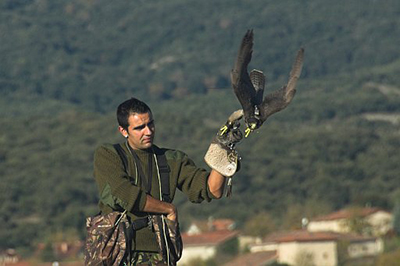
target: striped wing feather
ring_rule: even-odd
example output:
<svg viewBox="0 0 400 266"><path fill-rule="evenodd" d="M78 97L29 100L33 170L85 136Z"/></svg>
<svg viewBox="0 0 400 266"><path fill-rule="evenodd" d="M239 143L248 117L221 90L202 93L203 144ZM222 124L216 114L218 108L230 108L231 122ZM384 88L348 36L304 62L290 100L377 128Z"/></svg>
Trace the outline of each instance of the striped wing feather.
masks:
<svg viewBox="0 0 400 266"><path fill-rule="evenodd" d="M296 92L296 87L298 78L300 77L303 64L304 54L304 50L302 47L297 53L297 55L292 67L289 77L288 83L284 86L276 91L269 94L265 97L262 104L260 108L261 114L260 120L263 122L270 116L275 113L280 111L288 106L292 100Z"/></svg>
<svg viewBox="0 0 400 266"><path fill-rule="evenodd" d="M248 30L242 40L241 45L239 49L237 58L235 62L234 67L231 72L231 81L234 92L240 103L243 109L245 117L246 117L250 114L254 113L254 104L252 101L256 94L256 92L250 79L247 69L248 65L251 60L252 56L253 40L253 30Z"/></svg>

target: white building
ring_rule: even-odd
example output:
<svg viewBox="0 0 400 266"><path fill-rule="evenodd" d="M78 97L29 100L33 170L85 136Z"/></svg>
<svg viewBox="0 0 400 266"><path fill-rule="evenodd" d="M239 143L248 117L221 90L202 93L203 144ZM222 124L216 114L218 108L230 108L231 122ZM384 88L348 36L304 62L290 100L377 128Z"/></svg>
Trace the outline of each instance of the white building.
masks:
<svg viewBox="0 0 400 266"><path fill-rule="evenodd" d="M276 251L278 263L286 263L290 265L304 265L305 262L312 263L312 265L337 266L339 263L340 256L353 259L370 256L375 256L383 252L383 245L380 239L350 234L344 234L332 232L310 232L303 229L298 231L291 231L271 234L264 239L263 243L252 245L250 247L250 252Z"/></svg>
<svg viewBox="0 0 400 266"><path fill-rule="evenodd" d="M234 221L229 219L217 219L209 218L208 221L196 221L192 223L187 232L182 234L183 246L183 251L181 259L179 261L179 265L184 265L194 259L198 259L205 260L214 258L217 252L218 247L229 241L238 237L238 231L234 231L235 225Z"/></svg>
<svg viewBox="0 0 400 266"><path fill-rule="evenodd" d="M307 230L311 232L325 231L329 231L343 233L347 233L351 232L351 224L352 220L359 219L363 222L363 235L380 236L384 235L393 228L392 223L393 219L392 214L384 210L377 208L355 208L353 209L346 209L331 213L327 215L321 216L311 220L307 226Z"/></svg>
<svg viewBox="0 0 400 266"><path fill-rule="evenodd" d="M183 253L181 258L179 261L179 265L184 265L190 261L194 259L198 259L205 260L209 259L214 258L217 252L217 248L221 245L232 239L237 238L238 233L237 231L223 230L218 231L214 231L194 234L182 234L183 246Z"/></svg>

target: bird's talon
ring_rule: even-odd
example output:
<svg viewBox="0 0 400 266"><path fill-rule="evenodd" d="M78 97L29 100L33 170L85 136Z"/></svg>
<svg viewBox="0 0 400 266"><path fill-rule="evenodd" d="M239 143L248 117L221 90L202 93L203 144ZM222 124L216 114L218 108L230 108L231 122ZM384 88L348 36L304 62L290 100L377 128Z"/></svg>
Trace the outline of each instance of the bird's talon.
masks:
<svg viewBox="0 0 400 266"><path fill-rule="evenodd" d="M248 127L247 129L246 127L245 134L245 138L247 138L252 131L252 129Z"/></svg>
<svg viewBox="0 0 400 266"><path fill-rule="evenodd" d="M220 136L224 135L228 129L228 128L226 125L224 126L220 129Z"/></svg>

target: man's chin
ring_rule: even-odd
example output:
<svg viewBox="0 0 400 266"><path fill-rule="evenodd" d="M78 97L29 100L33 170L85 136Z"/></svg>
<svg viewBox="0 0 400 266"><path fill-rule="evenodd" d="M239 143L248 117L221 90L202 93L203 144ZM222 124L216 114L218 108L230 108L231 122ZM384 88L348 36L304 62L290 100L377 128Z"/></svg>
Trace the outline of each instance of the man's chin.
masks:
<svg viewBox="0 0 400 266"><path fill-rule="evenodd" d="M153 143L151 142L147 142L149 143L144 143L143 146L144 149L147 149L152 147Z"/></svg>

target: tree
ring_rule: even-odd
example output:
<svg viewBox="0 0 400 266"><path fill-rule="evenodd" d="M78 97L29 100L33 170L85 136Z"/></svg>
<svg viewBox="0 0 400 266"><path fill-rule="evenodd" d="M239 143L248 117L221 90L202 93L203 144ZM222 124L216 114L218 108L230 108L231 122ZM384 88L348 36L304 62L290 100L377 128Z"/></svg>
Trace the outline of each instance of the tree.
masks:
<svg viewBox="0 0 400 266"><path fill-rule="evenodd" d="M339 240L337 243L337 253L338 265L345 265L346 261L348 261L349 257L348 251L349 243L350 245L349 241L343 240Z"/></svg>
<svg viewBox="0 0 400 266"><path fill-rule="evenodd" d="M263 237L272 232L276 229L276 225L274 220L273 219L270 214L263 212L256 215L250 217L246 222L243 228L243 230L244 234L257 237Z"/></svg>
<svg viewBox="0 0 400 266"><path fill-rule="evenodd" d="M301 251L297 253L295 257L295 265L298 266L315 266L314 260L314 256L312 253L304 251Z"/></svg>
<svg viewBox="0 0 400 266"><path fill-rule="evenodd" d="M399 265L400 257L400 250L395 251L390 253L385 253L380 256L379 257L376 265L379 266L395 266Z"/></svg>
<svg viewBox="0 0 400 266"><path fill-rule="evenodd" d="M195 258L190 260L184 265L189 266L217 266L216 260L212 259L203 260L199 258Z"/></svg>
<svg viewBox="0 0 400 266"><path fill-rule="evenodd" d="M393 228L395 232L399 235L400 235L400 200L398 197L395 201L394 207L393 210Z"/></svg>
<svg viewBox="0 0 400 266"><path fill-rule="evenodd" d="M350 231L358 234L371 235L372 233L372 225L368 223L368 222L361 214L361 209L359 208L354 208L350 210L351 212L351 216L346 220L345 225Z"/></svg>
<svg viewBox="0 0 400 266"><path fill-rule="evenodd" d="M55 253L54 255L54 250L51 242L47 242L44 247L44 248L41 253L41 257L42 261L47 262L51 262L56 260Z"/></svg>

